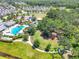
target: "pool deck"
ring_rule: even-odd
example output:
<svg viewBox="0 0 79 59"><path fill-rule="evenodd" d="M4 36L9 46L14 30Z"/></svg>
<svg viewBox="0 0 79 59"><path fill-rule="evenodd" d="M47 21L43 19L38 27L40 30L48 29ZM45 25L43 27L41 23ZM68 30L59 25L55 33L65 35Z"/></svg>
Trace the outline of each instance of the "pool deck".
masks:
<svg viewBox="0 0 79 59"><path fill-rule="evenodd" d="M22 26L20 24L17 24L8 28L3 31L3 35L14 36L15 36L15 35L11 33L12 28L14 28L18 26ZM23 30L28 26L24 25L23 26L26 26L20 30L17 34L18 36L19 33L23 33Z"/></svg>

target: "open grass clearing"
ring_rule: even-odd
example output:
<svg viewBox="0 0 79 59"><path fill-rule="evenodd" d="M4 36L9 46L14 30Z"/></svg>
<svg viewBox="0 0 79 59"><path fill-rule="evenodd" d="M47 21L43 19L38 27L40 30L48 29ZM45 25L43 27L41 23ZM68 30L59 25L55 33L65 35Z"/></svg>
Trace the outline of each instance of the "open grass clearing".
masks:
<svg viewBox="0 0 79 59"><path fill-rule="evenodd" d="M43 19L46 15L46 13L31 13L30 16L34 15L37 19L39 18Z"/></svg>

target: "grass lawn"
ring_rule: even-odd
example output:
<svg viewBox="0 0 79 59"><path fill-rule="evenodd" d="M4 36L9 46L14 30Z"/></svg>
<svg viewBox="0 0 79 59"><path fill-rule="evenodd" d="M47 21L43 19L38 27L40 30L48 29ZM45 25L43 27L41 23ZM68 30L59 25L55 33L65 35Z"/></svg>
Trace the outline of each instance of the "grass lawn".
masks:
<svg viewBox="0 0 79 59"><path fill-rule="evenodd" d="M40 41L40 47L38 48L42 49L46 49L45 48L49 43L53 46L51 46L51 51L54 47L55 49L58 45L59 44L54 42L56 41L50 39L50 40L45 39L39 35L42 33L39 31L37 31L33 37L33 41L37 39Z"/></svg>
<svg viewBox="0 0 79 59"><path fill-rule="evenodd" d="M42 18L46 16L46 13L33 13L29 15L33 15L37 18Z"/></svg>
<svg viewBox="0 0 79 59"><path fill-rule="evenodd" d="M34 15L38 18L42 18L46 16L46 14L44 13L34 13Z"/></svg>
<svg viewBox="0 0 79 59"><path fill-rule="evenodd" d="M7 58L0 56L0 59L9 59Z"/></svg>
<svg viewBox="0 0 79 59"><path fill-rule="evenodd" d="M21 42L9 43L0 42L0 51L6 53L7 53L13 56L19 57L23 59L52 59L52 55L51 54L43 53L37 51L33 49L32 48L29 44L25 44ZM1 57L0 59L2 59Z"/></svg>

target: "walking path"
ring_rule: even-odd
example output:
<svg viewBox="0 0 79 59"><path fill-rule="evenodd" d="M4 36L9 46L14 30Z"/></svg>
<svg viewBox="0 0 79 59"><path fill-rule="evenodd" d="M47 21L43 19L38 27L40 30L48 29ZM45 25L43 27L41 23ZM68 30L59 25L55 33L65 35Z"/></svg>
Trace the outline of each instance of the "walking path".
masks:
<svg viewBox="0 0 79 59"><path fill-rule="evenodd" d="M31 41L31 37L30 35L27 42L23 42L22 39L12 41L15 42L22 42L26 44L28 44L26 43L30 44L32 47L33 45ZM68 51L67 49L67 53L63 54L64 59L69 59L68 56L73 54L70 52L72 51ZM55 51L49 52L47 52L43 50L36 48L34 49L40 52L47 53L57 53Z"/></svg>
<svg viewBox="0 0 79 59"><path fill-rule="evenodd" d="M72 52L67 50L66 49L66 53L63 54L64 59L69 59L69 55L72 55Z"/></svg>
<svg viewBox="0 0 79 59"><path fill-rule="evenodd" d="M43 50L36 48L34 49L40 52L49 53L57 53L55 52L47 52ZM33 45L31 42L31 36L29 36L28 40L27 44L28 42L32 47Z"/></svg>
<svg viewBox="0 0 79 59"><path fill-rule="evenodd" d="M15 42L22 42L26 44L28 43L29 44L32 46L34 45L31 43L31 37L30 35L27 42L23 42L22 39L17 40L19 39L12 41ZM47 52L43 50L36 48L34 49L40 52L47 53L57 53L53 51L54 52Z"/></svg>

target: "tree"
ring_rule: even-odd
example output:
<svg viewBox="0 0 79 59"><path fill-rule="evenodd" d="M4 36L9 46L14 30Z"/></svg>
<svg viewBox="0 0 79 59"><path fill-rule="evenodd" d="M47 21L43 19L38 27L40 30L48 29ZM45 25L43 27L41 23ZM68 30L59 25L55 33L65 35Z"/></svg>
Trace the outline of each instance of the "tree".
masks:
<svg viewBox="0 0 79 59"><path fill-rule="evenodd" d="M29 35L33 36L34 35L36 30L34 29L36 28L31 27L33 28L29 28L27 32L29 33Z"/></svg>
<svg viewBox="0 0 79 59"><path fill-rule="evenodd" d="M73 25L77 26L78 28L79 24L79 19L77 19L73 21Z"/></svg>
<svg viewBox="0 0 79 59"><path fill-rule="evenodd" d="M43 20L39 22L37 28L41 31L43 31L50 28L47 27L53 26L52 23L52 19L47 18L49 17L44 17L46 18L43 18Z"/></svg>
<svg viewBox="0 0 79 59"><path fill-rule="evenodd" d="M66 38L61 36L58 37L59 41L59 45L61 45L66 46L67 44Z"/></svg>
<svg viewBox="0 0 79 59"><path fill-rule="evenodd" d="M66 36L62 37L64 36L60 36L58 37L59 41L58 40L59 45L63 47L63 49L70 49L71 45L69 38L65 37Z"/></svg>
<svg viewBox="0 0 79 59"><path fill-rule="evenodd" d="M54 54L52 54L52 59L62 59L61 55L57 54L52 53Z"/></svg>
<svg viewBox="0 0 79 59"><path fill-rule="evenodd" d="M47 30L45 30L44 32L43 30L42 36L45 38L49 38L53 35Z"/></svg>
<svg viewBox="0 0 79 59"><path fill-rule="evenodd" d="M51 44L48 44L45 49L45 51L49 52L48 51L50 50L51 46Z"/></svg>
<svg viewBox="0 0 79 59"><path fill-rule="evenodd" d="M28 34L24 34L23 37L23 41L28 41Z"/></svg>
<svg viewBox="0 0 79 59"><path fill-rule="evenodd" d="M69 59L79 59L79 46L77 47L72 49L73 53L73 56Z"/></svg>
<svg viewBox="0 0 79 59"><path fill-rule="evenodd" d="M32 21L36 21L36 18L33 14L32 17Z"/></svg>
<svg viewBox="0 0 79 59"><path fill-rule="evenodd" d="M11 16L8 16L7 19L10 20L11 20Z"/></svg>
<svg viewBox="0 0 79 59"><path fill-rule="evenodd" d="M35 40L33 46L34 48L38 48L40 44L39 40Z"/></svg>
<svg viewBox="0 0 79 59"><path fill-rule="evenodd" d="M47 14L48 19L49 18L53 18L54 19L58 18L58 10L57 9L55 10L51 8Z"/></svg>

